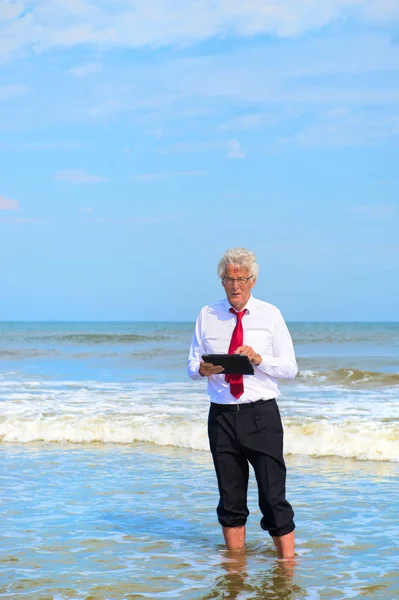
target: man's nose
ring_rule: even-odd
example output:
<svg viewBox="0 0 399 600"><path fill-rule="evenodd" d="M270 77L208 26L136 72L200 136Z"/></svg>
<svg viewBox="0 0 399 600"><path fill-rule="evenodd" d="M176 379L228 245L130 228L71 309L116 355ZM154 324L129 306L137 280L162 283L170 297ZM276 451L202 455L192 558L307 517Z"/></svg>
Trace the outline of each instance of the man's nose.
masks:
<svg viewBox="0 0 399 600"><path fill-rule="evenodd" d="M234 289L240 288L239 287L238 281L234 279L232 283Z"/></svg>

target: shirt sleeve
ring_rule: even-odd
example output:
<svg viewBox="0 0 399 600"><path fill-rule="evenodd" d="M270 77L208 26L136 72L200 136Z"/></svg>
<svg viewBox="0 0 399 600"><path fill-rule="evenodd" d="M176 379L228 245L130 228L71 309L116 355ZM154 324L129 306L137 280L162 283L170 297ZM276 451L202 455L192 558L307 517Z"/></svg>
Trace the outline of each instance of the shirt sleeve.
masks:
<svg viewBox="0 0 399 600"><path fill-rule="evenodd" d="M188 375L194 380L202 380L203 376L199 374L199 369L201 360L204 353L204 348L202 336L202 310L197 319L192 339L188 360Z"/></svg>
<svg viewBox="0 0 399 600"><path fill-rule="evenodd" d="M273 355L263 355L261 364L256 367L268 375L274 378L289 379L294 379L298 371L298 367L296 362L293 344L289 331L280 311L278 310L275 318L273 332Z"/></svg>

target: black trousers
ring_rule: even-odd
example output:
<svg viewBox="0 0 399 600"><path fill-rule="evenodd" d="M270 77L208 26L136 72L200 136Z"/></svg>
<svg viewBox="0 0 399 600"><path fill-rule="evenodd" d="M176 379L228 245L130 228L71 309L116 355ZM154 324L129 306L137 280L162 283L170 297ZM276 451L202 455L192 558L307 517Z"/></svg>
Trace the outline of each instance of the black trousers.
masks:
<svg viewBox="0 0 399 600"><path fill-rule="evenodd" d="M283 536L296 529L293 520L294 513L291 506L285 497L286 468L283 456L283 429L277 402L273 400L262 400L249 404L233 405L223 405L211 403L208 422L208 435L219 487L220 499L217 509L218 520L223 527L236 527L245 525L249 513L247 505L247 493L250 463L254 470L258 487L259 507L263 515L261 522L262 529L267 530L271 536Z"/></svg>

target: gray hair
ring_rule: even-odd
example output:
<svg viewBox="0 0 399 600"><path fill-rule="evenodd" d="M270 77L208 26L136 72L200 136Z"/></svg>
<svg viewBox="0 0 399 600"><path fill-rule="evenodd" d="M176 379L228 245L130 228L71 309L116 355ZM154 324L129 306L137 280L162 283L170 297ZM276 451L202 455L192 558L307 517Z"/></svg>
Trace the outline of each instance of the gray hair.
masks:
<svg viewBox="0 0 399 600"><path fill-rule="evenodd" d="M256 255L252 252L243 248L233 248L226 251L217 266L217 271L220 278L223 278L225 273L225 268L227 264L233 264L247 270L254 280L258 277L259 267L256 261Z"/></svg>

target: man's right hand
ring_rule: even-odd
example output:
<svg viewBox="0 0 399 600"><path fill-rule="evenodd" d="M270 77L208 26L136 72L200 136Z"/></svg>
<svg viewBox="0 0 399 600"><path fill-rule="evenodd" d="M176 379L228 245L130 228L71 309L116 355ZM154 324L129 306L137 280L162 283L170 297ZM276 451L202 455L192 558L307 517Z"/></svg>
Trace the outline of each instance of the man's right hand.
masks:
<svg viewBox="0 0 399 600"><path fill-rule="evenodd" d="M214 365L211 363L207 363L201 360L199 370L199 374L204 377L206 376L208 377L212 375L219 374L221 374L224 370L223 366L218 365Z"/></svg>

